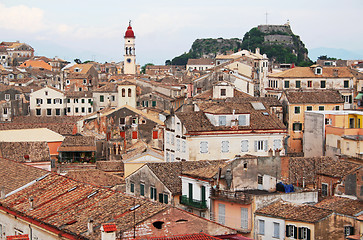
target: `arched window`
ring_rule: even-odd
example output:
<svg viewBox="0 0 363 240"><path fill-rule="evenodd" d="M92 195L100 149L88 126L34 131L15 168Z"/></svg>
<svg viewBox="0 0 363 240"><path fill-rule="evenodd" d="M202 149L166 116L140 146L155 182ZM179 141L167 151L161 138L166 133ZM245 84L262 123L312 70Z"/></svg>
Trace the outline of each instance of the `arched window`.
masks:
<svg viewBox="0 0 363 240"><path fill-rule="evenodd" d="M122 92L122 97L125 97L125 89L123 87Z"/></svg>
<svg viewBox="0 0 363 240"><path fill-rule="evenodd" d="M128 97L131 97L131 89L129 87L128 92Z"/></svg>

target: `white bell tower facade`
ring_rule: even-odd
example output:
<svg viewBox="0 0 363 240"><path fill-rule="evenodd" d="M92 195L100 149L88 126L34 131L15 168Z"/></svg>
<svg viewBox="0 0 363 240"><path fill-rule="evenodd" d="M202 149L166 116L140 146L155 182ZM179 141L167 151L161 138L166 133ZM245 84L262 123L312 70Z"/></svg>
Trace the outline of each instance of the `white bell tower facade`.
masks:
<svg viewBox="0 0 363 240"><path fill-rule="evenodd" d="M124 74L130 74L135 75L136 73L136 63L135 44L135 36L131 26L131 20L130 22L124 37L125 41L124 52L125 50L124 59Z"/></svg>

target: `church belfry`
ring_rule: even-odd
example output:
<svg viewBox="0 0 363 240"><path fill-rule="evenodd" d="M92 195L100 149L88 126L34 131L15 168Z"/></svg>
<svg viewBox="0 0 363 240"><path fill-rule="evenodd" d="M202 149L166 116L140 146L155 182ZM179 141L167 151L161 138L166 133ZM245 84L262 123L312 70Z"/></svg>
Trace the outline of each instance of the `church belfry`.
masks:
<svg viewBox="0 0 363 240"><path fill-rule="evenodd" d="M136 74L136 63L135 44L135 36L131 26L131 21L130 21L126 32L125 33L124 40L125 38L124 52L125 50L124 59L124 74Z"/></svg>

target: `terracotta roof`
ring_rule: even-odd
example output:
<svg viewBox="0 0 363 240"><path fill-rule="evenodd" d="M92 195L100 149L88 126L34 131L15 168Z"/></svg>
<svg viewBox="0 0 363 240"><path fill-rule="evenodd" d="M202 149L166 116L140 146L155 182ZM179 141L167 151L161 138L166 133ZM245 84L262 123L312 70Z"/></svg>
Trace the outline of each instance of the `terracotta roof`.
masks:
<svg viewBox="0 0 363 240"><path fill-rule="evenodd" d="M219 169L220 168L224 168L228 163L224 161L221 161L216 164L203 167L192 170L183 171L182 174L185 175L202 179L210 179L218 173Z"/></svg>
<svg viewBox="0 0 363 240"><path fill-rule="evenodd" d="M237 114L250 114L250 126L238 126L238 130L259 130L278 129L285 130L286 128L284 124L274 114L270 114L269 109L265 107L267 109L259 110L255 110L251 103L252 102L243 102L239 103L233 102L224 102L223 104L215 103L202 103L198 103L198 107L202 110L198 112L188 112L174 113L179 118L186 128L188 132L201 131L231 130L231 126L214 126L209 120L203 112L212 114L216 115L223 114L233 114L233 110Z"/></svg>
<svg viewBox="0 0 363 240"><path fill-rule="evenodd" d="M93 64L76 64L72 66L69 69L69 71L74 73L81 74L87 74L89 70L93 67ZM81 69L81 71L79 72L75 72L74 69L77 68Z"/></svg>
<svg viewBox="0 0 363 240"><path fill-rule="evenodd" d="M163 151L159 150L159 151L155 149L150 145L146 143L141 140L138 140L138 141L127 149L125 154L122 154L122 159L125 160L132 158L145 152L149 151L153 151L158 154L163 156Z"/></svg>
<svg viewBox="0 0 363 240"><path fill-rule="evenodd" d="M28 67L37 68L41 68L49 70L52 70L52 66L45 62L46 61L40 60L31 60L29 59L22 63L19 67L30 68Z"/></svg>
<svg viewBox="0 0 363 240"><path fill-rule="evenodd" d="M313 223L318 222L323 219L327 217L333 213L333 211L320 208L314 206L306 205L299 205L282 201L278 201L260 209L256 210L255 214L279 218L287 220L291 220L296 221Z"/></svg>
<svg viewBox="0 0 363 240"><path fill-rule="evenodd" d="M315 179L318 174L332 177L341 178L355 169L362 166L359 164L355 163L341 159L335 159L337 158L322 156L324 157L291 157L289 160L289 179L291 183L295 183L302 180L303 176L307 184L315 182Z"/></svg>
<svg viewBox="0 0 363 240"><path fill-rule="evenodd" d="M330 196L330 197L325 198L320 202L314 205L315 206L321 208L330 210L335 212L341 214L352 216L356 216L363 211L363 202L358 200L355 200L343 197L334 196Z"/></svg>
<svg viewBox="0 0 363 240"><path fill-rule="evenodd" d="M312 103L316 104L321 103L344 103L344 101L339 91L333 90L316 90L314 91L286 91L285 93L288 100L290 104L301 103Z"/></svg>
<svg viewBox="0 0 363 240"><path fill-rule="evenodd" d="M106 224L102 224L103 230L106 232L116 232L117 230L116 224L112 223L108 223Z"/></svg>
<svg viewBox="0 0 363 240"><path fill-rule="evenodd" d="M99 226L104 223L111 222L115 223L118 231L122 232L126 230L130 229L134 226L134 222L140 223L169 207L163 204L129 196L122 193L103 188L96 187L91 185L79 182L66 177L50 173L49 175L12 194L4 199L0 199L0 207L5 211L9 209L22 216L28 217L42 224L47 224L58 230L61 230L60 234L67 232L79 237L83 237L87 239L100 239L100 231L94 231L94 235L89 235L87 230L88 220L92 217L94 226ZM29 208L29 200L30 195L33 199L33 209ZM136 211L129 210L136 205L140 205Z"/></svg>
<svg viewBox="0 0 363 240"><path fill-rule="evenodd" d="M58 150L60 152L81 152L90 151L95 152L96 150L96 146L95 137L91 136L66 136Z"/></svg>
<svg viewBox="0 0 363 240"><path fill-rule="evenodd" d="M314 68L308 67L296 67L291 69L277 73L271 74L270 73L269 77L286 78L351 78L354 76L353 75L348 67L324 67L322 70L322 74L319 75L314 73Z"/></svg>
<svg viewBox="0 0 363 240"><path fill-rule="evenodd" d="M185 169L191 170L212 165L219 165L222 160L214 160L212 161L186 161L174 162L152 163L148 163L146 164L150 169L169 190L174 194L181 194L181 180L179 176L183 173Z"/></svg>
<svg viewBox="0 0 363 240"><path fill-rule="evenodd" d="M124 166L122 161L97 161L96 164L96 169L97 169L108 172L117 172L124 171Z"/></svg>
<svg viewBox="0 0 363 240"><path fill-rule="evenodd" d="M93 90L93 92L117 92L117 84L115 83L105 83L105 85L96 89Z"/></svg>
<svg viewBox="0 0 363 240"><path fill-rule="evenodd" d="M187 65L214 65L215 62L214 59L205 58L201 58L199 59L188 59Z"/></svg>
<svg viewBox="0 0 363 240"><path fill-rule="evenodd" d="M66 97L69 98L91 98L93 97L92 92L84 91L66 91L65 94Z"/></svg>
<svg viewBox="0 0 363 240"><path fill-rule="evenodd" d="M9 193L25 185L30 182L39 178L49 173L49 172L39 168L32 167L12 160L8 160L0 157L0 164L1 168L0 175L0 186L5 188L5 194Z"/></svg>
<svg viewBox="0 0 363 240"><path fill-rule="evenodd" d="M214 237L205 233L201 232L199 233L191 234L179 235L160 237L141 238L140 239L160 240L220 240L221 238ZM139 239L138 237L137 239Z"/></svg>
<svg viewBox="0 0 363 240"><path fill-rule="evenodd" d="M23 235L18 235L8 236L7 235L6 240L29 240L29 235L27 234Z"/></svg>
<svg viewBox="0 0 363 240"><path fill-rule="evenodd" d="M68 171L66 175L65 176L73 179L79 181L97 186L104 187L115 187L113 186L124 184L125 182L122 178L112 174L96 169L89 169L85 170L74 170Z"/></svg>
<svg viewBox="0 0 363 240"><path fill-rule="evenodd" d="M0 142L0 153L1 157L8 159L14 160L20 162L33 162L50 161L50 156L49 147L46 142Z"/></svg>

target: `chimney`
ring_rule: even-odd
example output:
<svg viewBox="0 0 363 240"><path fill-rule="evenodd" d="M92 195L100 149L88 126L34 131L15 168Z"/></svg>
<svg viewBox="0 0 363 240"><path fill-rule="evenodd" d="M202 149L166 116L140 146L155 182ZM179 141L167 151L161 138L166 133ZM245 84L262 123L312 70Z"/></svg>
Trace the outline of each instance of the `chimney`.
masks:
<svg viewBox="0 0 363 240"><path fill-rule="evenodd" d="M91 217L88 221L88 234L92 234L94 230L93 225L93 220Z"/></svg>
<svg viewBox="0 0 363 240"><path fill-rule="evenodd" d="M275 152L275 157L280 157L280 151L282 150L276 149Z"/></svg>
<svg viewBox="0 0 363 240"><path fill-rule="evenodd" d="M33 205L34 200L33 197L30 197L29 199L30 209L28 210L33 210L34 208L34 203Z"/></svg>
<svg viewBox="0 0 363 240"><path fill-rule="evenodd" d="M0 199L5 199L6 194L5 193L5 187L2 186L0 189Z"/></svg>
<svg viewBox="0 0 363 240"><path fill-rule="evenodd" d="M273 157L273 150L270 148L268 152L268 156L271 157Z"/></svg>
<svg viewBox="0 0 363 240"><path fill-rule="evenodd" d="M101 240L116 240L116 235L117 229L116 224L112 223L108 223L106 224L102 224L101 229L100 227L101 233Z"/></svg>
<svg viewBox="0 0 363 240"><path fill-rule="evenodd" d="M260 54L260 48L256 48L256 54Z"/></svg>

